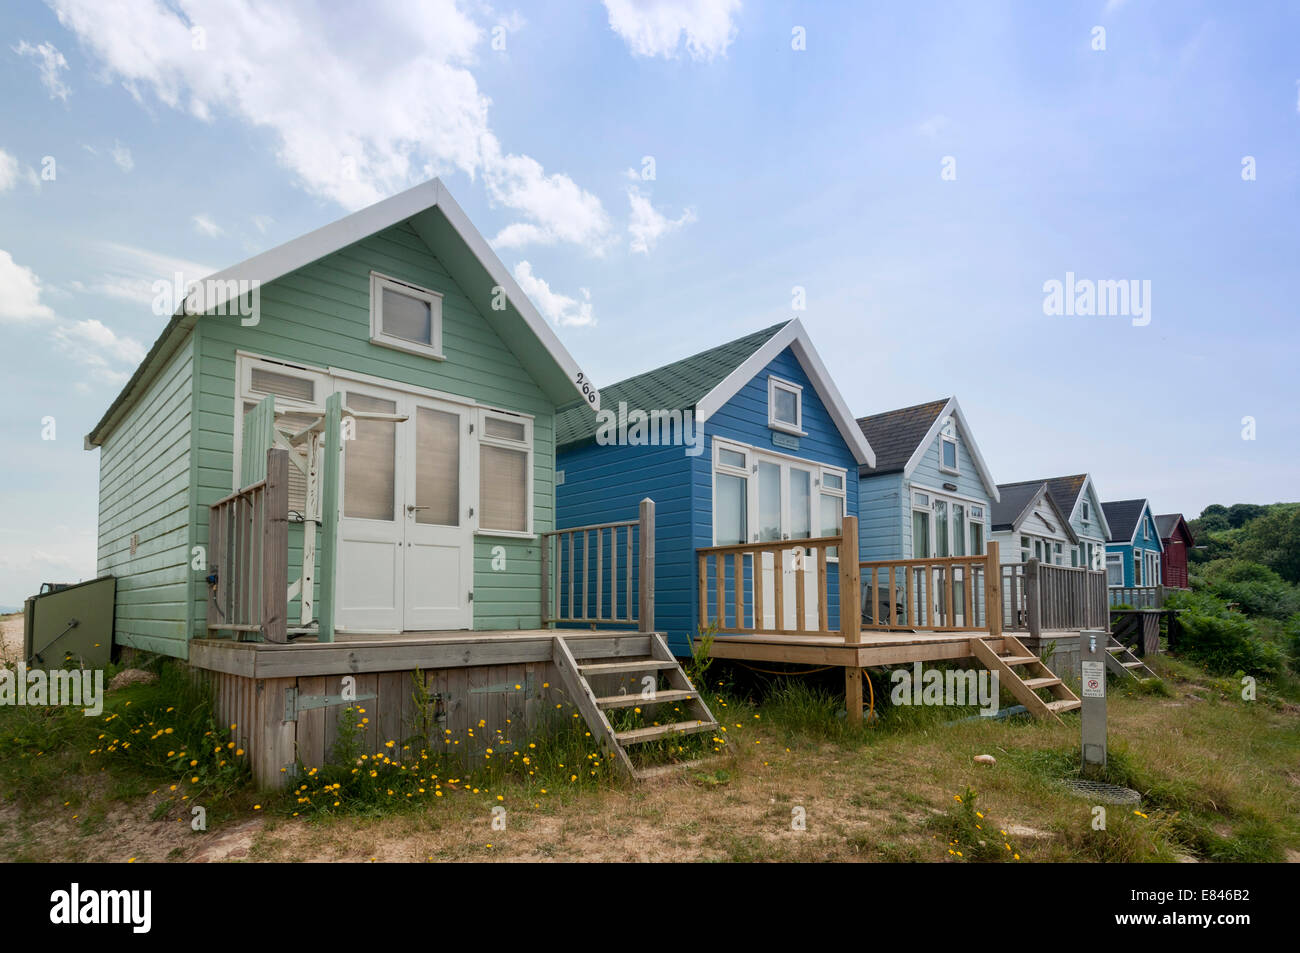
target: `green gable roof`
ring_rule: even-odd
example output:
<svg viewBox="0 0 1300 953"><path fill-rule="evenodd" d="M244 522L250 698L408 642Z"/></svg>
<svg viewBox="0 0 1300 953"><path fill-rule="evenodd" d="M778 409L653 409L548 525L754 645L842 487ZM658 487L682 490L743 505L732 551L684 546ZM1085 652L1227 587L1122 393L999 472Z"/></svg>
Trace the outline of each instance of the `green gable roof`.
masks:
<svg viewBox="0 0 1300 953"><path fill-rule="evenodd" d="M789 322L781 323L600 389L601 406L616 414L620 400L626 403L630 409L674 411L692 408L765 344ZM582 404L556 414L556 448L593 439L597 429L597 416L590 406Z"/></svg>

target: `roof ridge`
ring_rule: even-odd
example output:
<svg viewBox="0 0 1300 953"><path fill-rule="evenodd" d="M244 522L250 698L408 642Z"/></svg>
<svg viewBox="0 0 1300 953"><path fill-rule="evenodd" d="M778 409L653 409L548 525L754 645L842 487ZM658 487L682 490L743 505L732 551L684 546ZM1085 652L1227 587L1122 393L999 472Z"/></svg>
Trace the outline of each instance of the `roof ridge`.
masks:
<svg viewBox="0 0 1300 953"><path fill-rule="evenodd" d="M954 395L921 402L916 404L892 409L856 418L859 423L891 414L907 412L930 406L934 404L941 403L945 404L952 400Z"/></svg>
<svg viewBox="0 0 1300 953"><path fill-rule="evenodd" d="M731 340L705 348L682 357L648 369L623 379L601 387L602 393L611 389L625 385L650 375L658 373L677 364L696 359L711 352L734 346L749 338L765 335L764 342L795 319L791 318L765 328L747 333Z"/></svg>

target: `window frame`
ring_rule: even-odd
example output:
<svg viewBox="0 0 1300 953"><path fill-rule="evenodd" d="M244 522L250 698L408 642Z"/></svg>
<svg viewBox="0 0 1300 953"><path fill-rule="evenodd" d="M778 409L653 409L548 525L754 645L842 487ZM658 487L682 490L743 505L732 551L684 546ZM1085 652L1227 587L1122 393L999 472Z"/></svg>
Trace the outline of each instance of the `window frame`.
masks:
<svg viewBox="0 0 1300 953"><path fill-rule="evenodd" d="M244 404L251 401L255 404L272 395L252 389L252 372L256 368L287 376L311 380L314 385L314 403L274 394L277 413L295 413L312 414L323 417L325 413L325 399L334 392L334 384L327 372L292 363L236 352L236 385L234 399L231 482L232 491L238 491L242 469ZM319 518L318 512L313 518Z"/></svg>
<svg viewBox="0 0 1300 953"><path fill-rule="evenodd" d="M1114 552L1106 552L1104 562L1103 568L1107 575L1107 581L1108 587L1119 588L1123 588L1124 584L1124 559L1122 553ZM1118 570L1119 580L1117 583L1110 583L1110 570L1112 565Z"/></svg>
<svg viewBox="0 0 1300 953"><path fill-rule="evenodd" d="M948 417L942 426L940 433L938 468L941 472L956 475L960 475L959 439L956 430L956 424L952 417ZM944 460L945 444L951 444L953 448L953 466L948 466Z"/></svg>
<svg viewBox="0 0 1300 953"><path fill-rule="evenodd" d="M536 537L534 488L535 470L534 421L532 416L489 408L478 408L475 422L477 450L474 461L473 489L475 504L473 523L473 535L508 538L531 539ZM487 527L482 525L483 504L481 487L482 449L487 446L526 452L526 468L525 501L526 525L523 531ZM488 435L487 422L491 418L524 425L524 438L518 441L507 438Z"/></svg>
<svg viewBox="0 0 1300 953"><path fill-rule="evenodd" d="M370 271L370 340L372 344L406 352L441 361L446 359L443 349L443 294L375 271ZM384 289L425 301L429 305L431 324L430 332L431 343L427 345L383 332L382 307Z"/></svg>
<svg viewBox="0 0 1300 953"><path fill-rule="evenodd" d="M794 382L769 374L768 381L768 428L799 436L807 436L802 426L802 386ZM776 402L775 398L777 390L783 390L795 395L795 420L793 424L778 420L775 415L776 411Z"/></svg>

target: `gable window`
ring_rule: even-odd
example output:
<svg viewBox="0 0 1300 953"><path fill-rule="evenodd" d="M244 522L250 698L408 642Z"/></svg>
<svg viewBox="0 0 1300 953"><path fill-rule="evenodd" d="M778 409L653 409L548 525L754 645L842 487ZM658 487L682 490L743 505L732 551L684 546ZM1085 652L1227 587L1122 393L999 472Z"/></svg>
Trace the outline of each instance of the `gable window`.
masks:
<svg viewBox="0 0 1300 953"><path fill-rule="evenodd" d="M442 351L442 294L371 272L370 309L371 341L376 344L418 354L440 360L444 358Z"/></svg>
<svg viewBox="0 0 1300 953"><path fill-rule="evenodd" d="M958 474L958 453L956 428L954 420L950 417L945 420L941 430L940 443L940 470L951 473Z"/></svg>
<svg viewBox="0 0 1300 953"><path fill-rule="evenodd" d="M769 426L773 429L803 436L802 421L802 388L795 383L774 377L769 377L768 388Z"/></svg>
<svg viewBox="0 0 1300 953"><path fill-rule="evenodd" d="M482 411L479 444L479 529L498 534L532 535L532 419L493 411Z"/></svg>
<svg viewBox="0 0 1300 953"><path fill-rule="evenodd" d="M1084 522L1088 522L1091 518L1090 511L1090 503L1085 499L1082 503L1081 515Z"/></svg>
<svg viewBox="0 0 1300 953"><path fill-rule="evenodd" d="M1106 561L1107 584L1112 587L1122 587L1124 582L1123 577L1123 559L1122 554L1116 553L1106 553Z"/></svg>

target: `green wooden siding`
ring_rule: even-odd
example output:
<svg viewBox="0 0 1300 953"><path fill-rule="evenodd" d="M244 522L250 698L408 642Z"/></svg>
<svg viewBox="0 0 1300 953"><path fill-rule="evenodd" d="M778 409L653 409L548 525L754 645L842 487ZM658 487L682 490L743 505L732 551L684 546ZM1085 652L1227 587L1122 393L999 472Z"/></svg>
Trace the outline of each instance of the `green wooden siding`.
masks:
<svg viewBox="0 0 1300 953"><path fill-rule="evenodd" d="M121 645L187 658L187 634L190 624L190 559L192 480L190 462L193 391L193 340L182 346L104 442L100 452L100 482L97 572L117 576L114 639ZM132 535L139 537L135 555L130 550Z"/></svg>
<svg viewBox="0 0 1300 953"><path fill-rule="evenodd" d="M332 367L451 394L534 417L534 528L538 533L554 528L554 406L481 314L491 304L471 301L451 274L408 224L385 230L260 288L260 322L242 327L237 317L205 317L197 325L196 461L197 477L194 524L197 541L207 544L207 506L231 492L237 350L321 369ZM476 628L532 628L540 626L540 547L536 541L479 535L475 540L474 623ZM443 362L369 343L370 274L372 270L443 293ZM290 581L300 573L301 526L290 526ZM202 634L206 594L200 579L194 595L198 634ZM492 551L495 546L505 547L506 572L492 571ZM291 626L298 619L296 603L290 614Z"/></svg>

